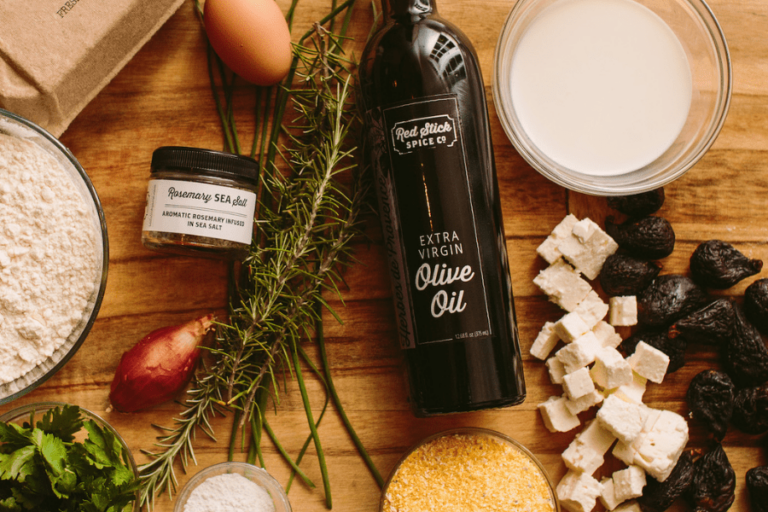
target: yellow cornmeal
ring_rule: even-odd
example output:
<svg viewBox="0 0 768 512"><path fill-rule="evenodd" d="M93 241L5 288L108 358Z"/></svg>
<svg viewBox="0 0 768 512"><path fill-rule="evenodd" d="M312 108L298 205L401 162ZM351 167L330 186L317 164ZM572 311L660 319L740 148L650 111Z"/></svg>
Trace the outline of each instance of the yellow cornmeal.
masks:
<svg viewBox="0 0 768 512"><path fill-rule="evenodd" d="M419 447L404 460L393 477L386 490L383 512L551 512L555 510L548 484L541 470L528 456L510 444L482 434L457 434L440 437Z"/></svg>

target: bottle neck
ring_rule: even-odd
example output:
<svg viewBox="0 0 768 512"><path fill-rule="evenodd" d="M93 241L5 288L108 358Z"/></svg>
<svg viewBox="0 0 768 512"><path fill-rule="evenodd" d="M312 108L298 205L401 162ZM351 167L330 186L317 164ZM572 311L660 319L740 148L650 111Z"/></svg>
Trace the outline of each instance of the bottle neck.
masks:
<svg viewBox="0 0 768 512"><path fill-rule="evenodd" d="M436 13L436 0L382 0L382 4L383 10L387 18L392 19L396 19L406 17L421 17L432 13Z"/></svg>

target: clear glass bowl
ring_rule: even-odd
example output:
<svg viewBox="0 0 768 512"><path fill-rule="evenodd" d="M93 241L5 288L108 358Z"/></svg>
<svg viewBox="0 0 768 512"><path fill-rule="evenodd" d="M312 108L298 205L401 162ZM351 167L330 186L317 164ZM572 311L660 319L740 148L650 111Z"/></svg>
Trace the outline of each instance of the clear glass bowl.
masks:
<svg viewBox="0 0 768 512"><path fill-rule="evenodd" d="M173 512L183 512L185 504L194 490L208 478L224 474L238 474L247 478L262 487L272 497L276 512L291 512L290 502L281 485L265 469L243 462L224 462L209 467L197 473L186 483L177 497Z"/></svg>
<svg viewBox="0 0 768 512"><path fill-rule="evenodd" d="M511 446L525 456L539 469L541 474L546 482L551 501L554 506L554 512L560 512L560 507L553 484L546 470L538 459L523 445L510 437L496 431L482 428L466 427L461 428L446 430L430 436L421 441L406 452L396 464L392 470L382 490L380 501L379 512L384 512L385 508L385 498L393 479L404 462L413 452L437 439L447 436L454 435L479 436L486 436Z"/></svg>
<svg viewBox="0 0 768 512"><path fill-rule="evenodd" d="M687 119L680 134L667 151L646 166L628 173L612 176L595 176L577 172L557 163L541 151L526 134L516 114L512 99L511 82L512 59L518 43L535 17L552 4L563 0L518 0L506 21L496 47L493 82L494 101L503 128L518 152L533 168L554 182L575 191L593 195L610 196L635 194L655 189L673 181L688 171L706 152L714 142L725 120L730 102L732 86L732 73L729 52L723 33L712 11L703 0L635 0L659 16L672 30L679 40L687 56L693 83L692 100Z"/></svg>
<svg viewBox="0 0 768 512"><path fill-rule="evenodd" d="M101 238L101 243L97 245L100 260L101 272L97 272L93 292L84 311L82 320L70 334L65 343L61 346L46 360L26 374L11 382L0 385L0 404L7 403L27 394L46 381L68 362L81 346L91 329L100 308L106 287L108 264L108 244L107 227L102 207L98 196L87 174L72 153L57 139L48 132L34 123L10 112L0 109L0 133L33 142L56 159L69 175L87 205L91 207L93 224L97 233Z"/></svg>
<svg viewBox="0 0 768 512"><path fill-rule="evenodd" d="M39 420L45 412L56 407L62 407L69 404L58 402L39 402L22 406L11 410L0 416L0 422L5 423L14 423L21 424L25 422L29 422L33 423ZM105 429L111 432L120 443L123 449L123 460L127 461L134 474L138 477L139 474L137 466L130 450L125 441L115 429L105 420L96 414L80 406L81 416L85 419L92 420ZM140 509L137 492L137 499L134 503L133 512L139 512ZM83 439L87 435L83 429ZM75 439L80 439L77 435Z"/></svg>

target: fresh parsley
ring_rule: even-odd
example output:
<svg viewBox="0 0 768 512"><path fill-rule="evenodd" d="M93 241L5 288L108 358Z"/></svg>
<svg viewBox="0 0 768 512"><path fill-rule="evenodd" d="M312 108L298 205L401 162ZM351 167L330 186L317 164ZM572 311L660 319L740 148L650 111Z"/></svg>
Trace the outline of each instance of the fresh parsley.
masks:
<svg viewBox="0 0 768 512"><path fill-rule="evenodd" d="M127 512L132 508L139 485L130 465L127 452L113 433L92 420L84 420L79 407L66 405L48 410L35 425L33 412L28 422L19 425L14 423L0 423L0 507L0 511L89 512ZM84 429L88 436L80 443L75 436Z"/></svg>

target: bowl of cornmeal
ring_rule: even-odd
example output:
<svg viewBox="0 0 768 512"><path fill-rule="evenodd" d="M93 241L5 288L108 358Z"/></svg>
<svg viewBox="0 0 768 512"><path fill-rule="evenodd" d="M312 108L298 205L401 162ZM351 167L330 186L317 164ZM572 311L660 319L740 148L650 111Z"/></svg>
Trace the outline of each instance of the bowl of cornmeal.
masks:
<svg viewBox="0 0 768 512"><path fill-rule="evenodd" d="M9 402L31 391L56 373L77 351L87 336L96 318L106 287L108 256L107 228L99 198L87 174L71 152L49 133L35 124L10 112L0 109L0 216L3 220L0 230L0 404Z"/></svg>
<svg viewBox="0 0 768 512"><path fill-rule="evenodd" d="M560 508L551 482L544 468L534 455L518 442L498 432L477 428L463 428L441 432L429 437L417 444L397 463L383 489L380 504L380 512L390 512L416 510L423 512L474 510L513 512L559 512Z"/></svg>

